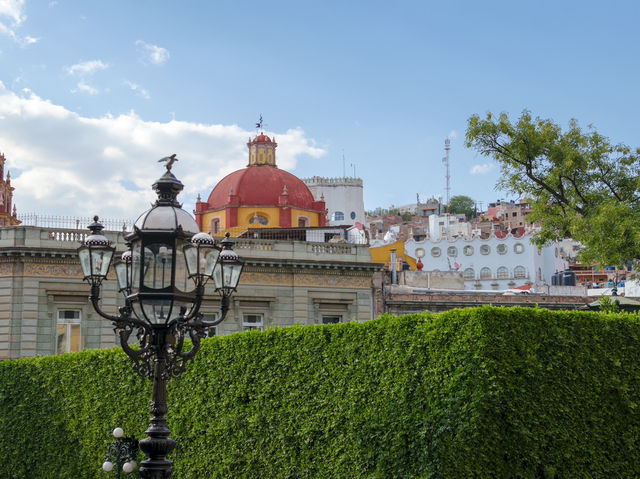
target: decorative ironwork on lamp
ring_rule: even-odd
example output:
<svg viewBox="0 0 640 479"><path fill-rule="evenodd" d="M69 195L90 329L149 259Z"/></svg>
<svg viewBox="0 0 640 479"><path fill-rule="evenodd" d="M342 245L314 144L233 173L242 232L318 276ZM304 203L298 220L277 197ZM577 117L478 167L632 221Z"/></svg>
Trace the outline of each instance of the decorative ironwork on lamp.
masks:
<svg viewBox="0 0 640 479"><path fill-rule="evenodd" d="M165 458L175 448L175 442L168 438L170 432L166 425L166 381L184 372L188 361L195 356L208 329L222 322L228 313L230 297L237 288L243 266L233 248L234 241L227 235L218 245L209 233L202 233L192 216L182 209L176 197L184 186L170 171L171 165L167 163L165 174L152 185L158 196L155 205L138 218L131 233L125 238L129 249L123 253L114 266L120 291L125 296L125 303L116 316L103 311L100 304L100 288L108 273L115 249L102 233L103 227L96 216L89 228L91 233L77 250L86 280L91 286L90 299L97 313L112 322L123 350L132 359L135 372L154 381L151 411L153 415L146 439L140 441L140 449L150 457L141 464L140 473L143 478L165 478L171 476L172 463ZM221 296L221 313L215 321L205 321L200 311L206 284L213 278L215 289ZM140 347L132 348L128 342L134 331ZM185 338L193 341L190 349L184 350Z"/></svg>

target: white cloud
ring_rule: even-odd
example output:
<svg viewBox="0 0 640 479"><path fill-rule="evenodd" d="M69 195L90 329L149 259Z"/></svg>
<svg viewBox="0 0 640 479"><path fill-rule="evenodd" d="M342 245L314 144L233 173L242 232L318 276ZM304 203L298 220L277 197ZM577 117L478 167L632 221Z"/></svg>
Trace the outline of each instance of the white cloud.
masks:
<svg viewBox="0 0 640 479"><path fill-rule="evenodd" d="M17 30L25 21L27 17L24 13L24 0L0 0L0 34L6 35L14 41L23 46L26 46L37 42L39 40L30 36L22 37L18 35Z"/></svg>
<svg viewBox="0 0 640 479"><path fill-rule="evenodd" d="M78 63L66 68L67 73L71 75L76 75L81 76L91 75L98 71L107 69L109 65L99 60L92 60Z"/></svg>
<svg viewBox="0 0 640 479"><path fill-rule="evenodd" d="M90 95L96 95L100 92L97 89L83 82L78 82L77 87L77 89L73 90L71 90L72 93L76 93L78 91L87 93Z"/></svg>
<svg viewBox="0 0 640 479"><path fill-rule="evenodd" d="M494 169L496 164L492 163L486 163L484 164L477 164L472 167L469 172L472 175L483 175L488 173Z"/></svg>
<svg viewBox="0 0 640 479"><path fill-rule="evenodd" d="M150 95L149 91L141 87L138 84L128 81L123 82L133 91L137 93L138 95L147 100L151 98Z"/></svg>
<svg viewBox="0 0 640 479"><path fill-rule="evenodd" d="M8 17L11 21L14 26L18 26L27 18L23 11L24 7L24 0L0 0L0 17Z"/></svg>
<svg viewBox="0 0 640 479"><path fill-rule="evenodd" d="M139 49L144 55L143 63L151 63L155 65L161 65L167 62L170 58L170 54L168 50L162 47L156 46L158 45L149 44L141 40L135 41Z"/></svg>
<svg viewBox="0 0 640 479"><path fill-rule="evenodd" d="M0 84L0 146L7 159L7 169L11 169L15 203L19 213L29 213L86 216L98 214L102 217L134 219L156 198L150 186L163 172L156 160L176 152L179 159L172 171L186 186L178 200L185 203L184 209L191 212L198 192L206 199L215 184L226 174L247 166L247 139L255 133L233 125L210 125L181 121L157 122L145 121L133 113L89 119L39 97L29 90L17 95ZM318 158L326 152L315 146L302 129L292 129L276 136L278 143L278 165L285 169L293 168L300 154Z"/></svg>

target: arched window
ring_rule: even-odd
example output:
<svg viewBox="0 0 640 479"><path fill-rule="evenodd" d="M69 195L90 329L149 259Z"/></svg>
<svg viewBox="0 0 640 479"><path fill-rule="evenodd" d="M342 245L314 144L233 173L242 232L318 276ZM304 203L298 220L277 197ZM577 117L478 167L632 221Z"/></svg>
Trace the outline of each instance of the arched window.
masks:
<svg viewBox="0 0 640 479"><path fill-rule="evenodd" d="M331 220L334 221L343 221L345 217L344 214L344 212L338 211L334 211L336 212L332 213Z"/></svg>
<svg viewBox="0 0 640 479"><path fill-rule="evenodd" d="M492 276L491 269L487 267L483 267L480 272L480 279L485 279L483 280L490 279L491 279Z"/></svg>
<svg viewBox="0 0 640 479"><path fill-rule="evenodd" d="M516 266L514 269L514 278L519 279L527 278L526 277L526 270L524 266Z"/></svg>
<svg viewBox="0 0 640 479"><path fill-rule="evenodd" d="M267 225L269 220L265 217L260 215L255 214L250 220L249 223L252 224L256 224Z"/></svg>
<svg viewBox="0 0 640 479"><path fill-rule="evenodd" d="M466 268L464 271L464 279L467 280L474 280L475 278L475 272L473 268Z"/></svg>
<svg viewBox="0 0 640 479"><path fill-rule="evenodd" d="M497 279L508 279L509 276L507 267L502 266L497 269Z"/></svg>

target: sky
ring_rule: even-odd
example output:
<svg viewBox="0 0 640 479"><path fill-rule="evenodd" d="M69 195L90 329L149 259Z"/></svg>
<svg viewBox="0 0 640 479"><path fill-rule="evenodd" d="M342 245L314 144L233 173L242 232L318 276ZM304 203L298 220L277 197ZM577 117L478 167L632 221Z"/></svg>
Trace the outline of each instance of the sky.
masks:
<svg viewBox="0 0 640 479"><path fill-rule="evenodd" d="M0 0L0 151L7 157L18 213L135 219L155 198L150 186L164 171L156 160L176 152L179 160L171 170L186 186L179 198L190 212L199 193L204 199L223 176L248 164L247 140L256 133L255 124L262 114L265 133L276 136L278 166L302 178L356 176L363 178L365 209L404 205L445 195L444 140L450 138L451 195L467 195L483 205L498 199L517 199L493 188L501 172L495 163L463 145L467 120L471 115L506 112L515 119L525 109L566 127L571 118L592 126L616 143L640 146L640 28L640 2L630 1L399 1L197 1L182 2L141 0L108 2Z"/></svg>

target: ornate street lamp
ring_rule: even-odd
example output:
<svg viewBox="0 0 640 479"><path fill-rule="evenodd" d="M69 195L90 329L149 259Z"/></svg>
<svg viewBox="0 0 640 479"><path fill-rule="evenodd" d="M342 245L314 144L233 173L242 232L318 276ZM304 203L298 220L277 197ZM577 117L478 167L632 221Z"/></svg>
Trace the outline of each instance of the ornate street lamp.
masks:
<svg viewBox="0 0 640 479"><path fill-rule="evenodd" d="M88 227L91 233L77 250L86 280L91 286L90 299L97 313L113 323L122 348L132 360L134 371L153 381L150 427L146 431L148 438L140 441L140 448L149 458L141 463L140 474L143 478L169 478L172 472L172 462L165 458L175 448L175 441L168 438L170 432L166 425L166 381L185 372L186 362L195 356L208 329L223 321L229 309L229 299L237 287L243 265L232 248L234 243L228 235L218 245L209 234L199 232L199 228L193 217L183 210L176 199L184 185L170 172L172 161L166 163L167 171L152 185L158 196L154 206L138 218L131 233L125 237L129 248L114 265L120 292L125 296L125 304L115 316L102 311L100 303L100 288L108 273L114 250L102 232L103 227L95 216L93 223ZM214 279L215 289L221 296L221 313L215 321L205 321L199 311L204 295L205 285L210 279ZM134 330L140 347L135 349L128 344ZM192 340L192 348L184 350L184 338Z"/></svg>

